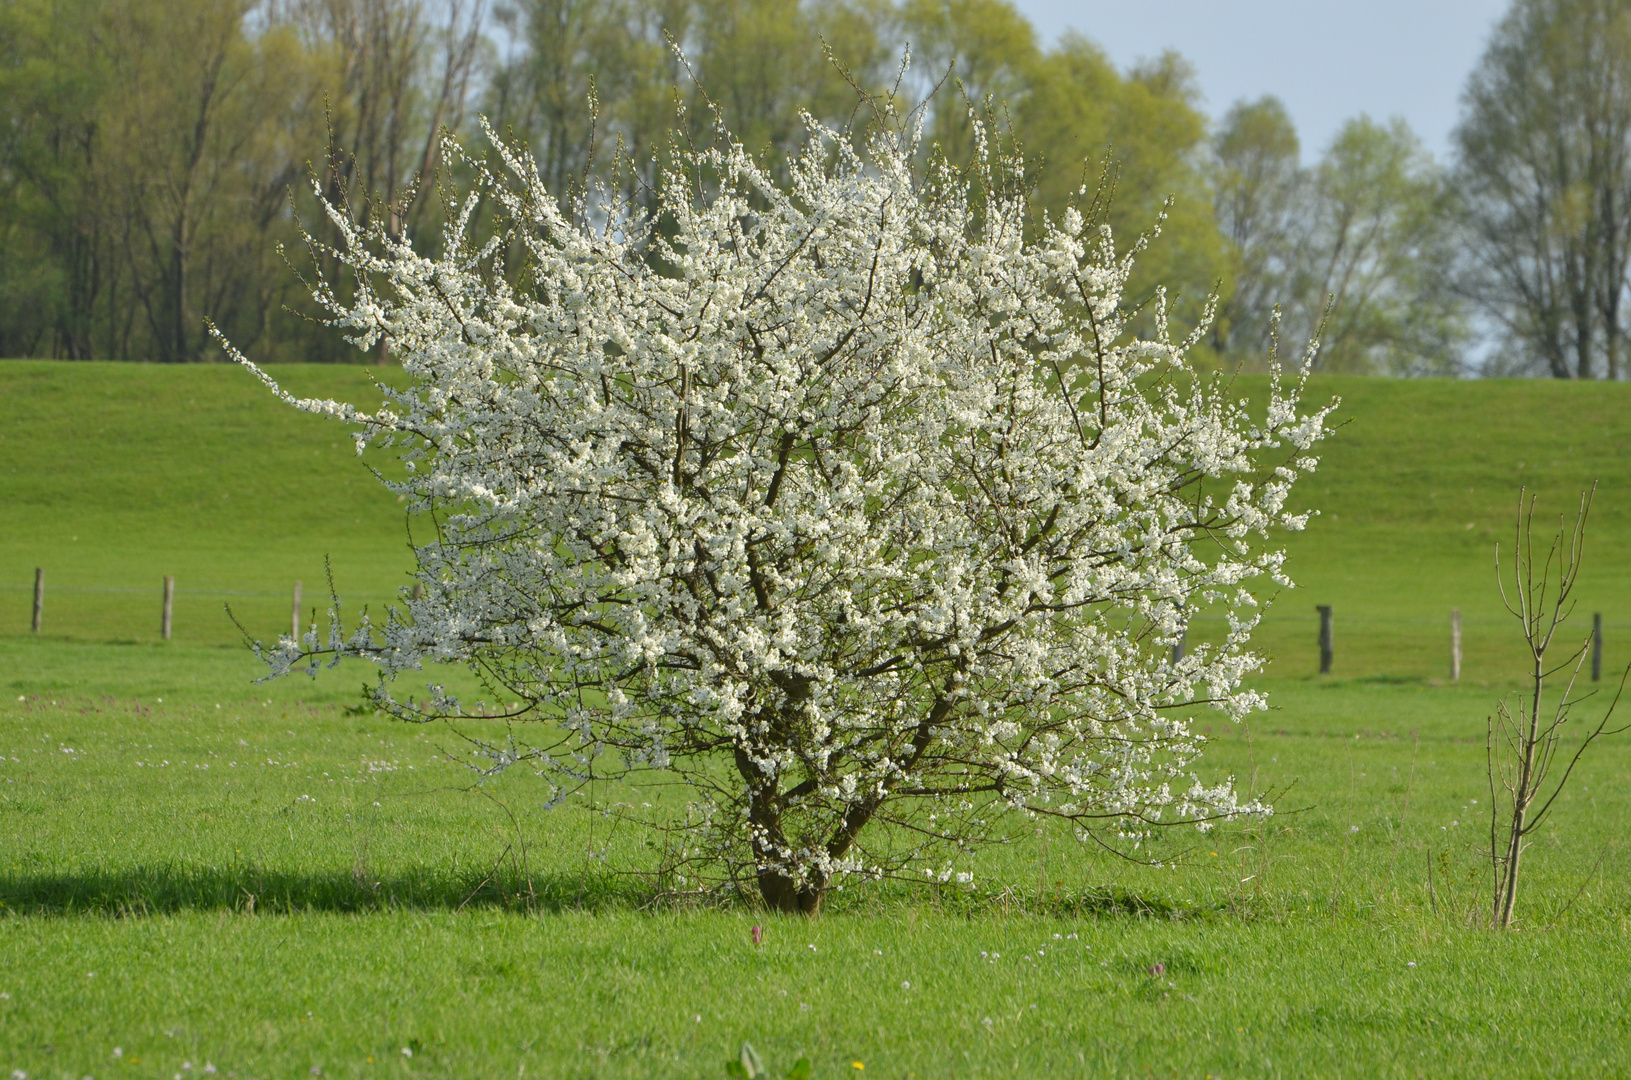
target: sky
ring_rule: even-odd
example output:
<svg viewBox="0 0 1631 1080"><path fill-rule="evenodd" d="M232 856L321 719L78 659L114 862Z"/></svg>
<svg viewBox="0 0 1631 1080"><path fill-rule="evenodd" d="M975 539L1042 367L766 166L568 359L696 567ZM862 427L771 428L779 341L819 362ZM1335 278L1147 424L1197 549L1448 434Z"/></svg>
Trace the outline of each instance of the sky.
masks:
<svg viewBox="0 0 1631 1080"><path fill-rule="evenodd" d="M1071 27L1097 42L1121 68L1172 47L1195 66L1207 113L1220 117L1235 100L1273 94L1283 100L1297 127L1305 162L1314 160L1345 120L1363 112L1380 120L1402 115L1439 161L1447 161L1463 84L1481 55L1493 25L1508 7L1508 0L1015 0L1016 6L1035 24L1045 45Z"/></svg>

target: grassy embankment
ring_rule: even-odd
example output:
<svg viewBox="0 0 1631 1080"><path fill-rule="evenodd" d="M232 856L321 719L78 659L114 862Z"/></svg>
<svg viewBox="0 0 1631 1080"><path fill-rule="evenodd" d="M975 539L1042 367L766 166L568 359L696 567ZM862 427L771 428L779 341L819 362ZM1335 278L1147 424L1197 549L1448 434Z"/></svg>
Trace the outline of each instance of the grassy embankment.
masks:
<svg viewBox="0 0 1631 1080"><path fill-rule="evenodd" d="M514 776L473 794L453 734L346 715L362 671L258 687L221 602L268 636L285 624L292 578L320 602L324 553L347 599L388 600L408 564L399 512L352 456L339 429L281 409L239 370L0 364L0 499L0 699L0 1066L38 1076L294 1075L713 1076L744 1037L780 1066L808 1053L821 1076L865 1075L1602 1075L1631 1073L1631 1029L1623 975L1631 956L1626 870L1631 745L1610 746L1586 770L1533 854L1517 935L1475 930L1484 713L1517 672L1514 639L1492 590L1492 543L1507 535L1518 482L1540 489L1554 512L1591 477L1602 480L1580 610L1605 612L1611 665L1630 658L1631 396L1621 387L1332 380L1352 417L1298 496L1324 513L1291 547L1299 591L1283 597L1259 636L1277 658L1264 682L1279 708L1243 732L1221 732L1204 766L1287 791L1271 824L1182 843L1178 868L1157 873L1082 853L1060 835L983 854L975 894L878 889L842 895L818 923L772 920L764 947L751 946L752 911L642 912L640 883L609 878L600 868L639 857L640 839L583 814L538 815L536 781ZM1338 609L1338 673L1314 677L1314 602ZM302 393L363 388L359 371L300 369L286 377ZM1449 607L1467 618L1466 677L1443 685ZM158 578L178 576L176 641L157 642ZM25 633L33 566L49 574L45 634Z"/></svg>

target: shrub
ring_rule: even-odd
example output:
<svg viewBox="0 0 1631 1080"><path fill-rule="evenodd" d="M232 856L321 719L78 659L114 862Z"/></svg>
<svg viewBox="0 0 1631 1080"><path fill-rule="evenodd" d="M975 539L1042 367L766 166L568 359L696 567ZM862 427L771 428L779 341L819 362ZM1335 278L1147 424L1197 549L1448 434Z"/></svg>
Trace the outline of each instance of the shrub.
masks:
<svg viewBox="0 0 1631 1080"><path fill-rule="evenodd" d="M372 703L406 721L462 715L461 702L440 690L420 701L394 695L390 678L436 660L475 668L538 736L488 740L491 769L529 762L563 792L591 777L658 769L688 785L688 810L648 823L683 830L678 869L693 882L753 881L770 909L814 913L828 889L849 878L969 879L958 860L1024 815L1063 819L1085 840L1127 851L1159 827L1271 813L1269 805L1187 771L1202 747L1187 717L1202 707L1234 720L1265 703L1241 681L1260 661L1246 646L1261 609L1254 584L1288 584L1270 533L1305 523L1286 503L1331 410L1300 412L1301 379L1276 379L1262 420L1186 359L1200 333L1170 341L1161 293L1149 299L1154 337L1136 336L1123 290L1142 239L1118 253L1095 196L1028 238L1024 167L975 124L977 159L963 172L922 147L915 129L882 100L866 137L817 125L782 182L723 131L713 147L680 147L645 208L604 191L564 213L526 154L492 137L492 165L465 160L476 176L434 259L334 211L356 299L319 286L317 296L361 348L384 340L411 380L378 411L282 395L292 406L358 425L357 443L398 447L405 473L384 483L428 519L433 536L415 541L421 586L380 622L285 639L265 653L278 673L325 655L367 657L383 671ZM1174 655L1188 622L1207 605L1227 617L1222 639ZM472 239L479 205L499 222L492 240Z"/></svg>

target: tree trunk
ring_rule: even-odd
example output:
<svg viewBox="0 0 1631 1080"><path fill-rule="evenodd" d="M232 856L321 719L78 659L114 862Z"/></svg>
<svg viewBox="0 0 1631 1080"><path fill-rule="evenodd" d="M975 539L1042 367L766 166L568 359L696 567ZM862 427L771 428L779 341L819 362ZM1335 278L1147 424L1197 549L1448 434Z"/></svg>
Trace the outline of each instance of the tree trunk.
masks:
<svg viewBox="0 0 1631 1080"><path fill-rule="evenodd" d="M825 889L798 882L773 869L760 869L757 876L762 899L768 909L779 913L812 916L818 914Z"/></svg>
<svg viewBox="0 0 1631 1080"><path fill-rule="evenodd" d="M1515 808L1508 844L1506 861L1503 870L1502 894L1500 900L1500 908L1497 914L1497 925L1503 929L1508 928L1512 920L1522 847L1522 833L1525 819L1526 807Z"/></svg>
<svg viewBox="0 0 1631 1080"><path fill-rule="evenodd" d="M1575 378L1582 380L1594 379L1593 363L1594 307L1590 293L1592 286L1590 269L1586 268L1570 275L1569 284L1571 299L1570 306L1574 317L1573 342L1575 357Z"/></svg>
<svg viewBox="0 0 1631 1080"><path fill-rule="evenodd" d="M740 744L735 748L735 764L747 787L751 843L761 897L769 910L789 914L816 915L832 879L825 872L813 871L807 875L798 874L789 867L791 847L786 837L781 814L786 795L780 789L781 777L765 771ZM885 798L881 793L847 804L824 848L829 860L844 859ZM782 711L772 722L772 730L785 735L793 728L810 691L806 680L790 679L782 686L788 697ZM915 736L908 767L916 762L933 736L934 727L952 710L949 699L939 698Z"/></svg>
<svg viewBox="0 0 1631 1080"><path fill-rule="evenodd" d="M193 210L191 168L182 186L172 230L170 259L165 302L165 332L161 340L162 358L171 362L189 362L187 309L192 240L191 221Z"/></svg>
<svg viewBox="0 0 1631 1080"><path fill-rule="evenodd" d="M789 846L782 825L778 777L765 772L739 745L735 752L735 763L748 788L749 824L757 879L762 899L769 910L787 914L816 915L827 881L812 882L798 878L787 868Z"/></svg>
<svg viewBox="0 0 1631 1080"><path fill-rule="evenodd" d="M1513 813L1509 835L1500 908L1497 914L1497 925L1504 929L1510 926L1514 909L1528 805L1533 797L1535 758L1540 737L1538 717L1545 671L1543 652L1537 652L1534 657L1533 688L1527 725L1521 733L1524 753L1513 799Z"/></svg>

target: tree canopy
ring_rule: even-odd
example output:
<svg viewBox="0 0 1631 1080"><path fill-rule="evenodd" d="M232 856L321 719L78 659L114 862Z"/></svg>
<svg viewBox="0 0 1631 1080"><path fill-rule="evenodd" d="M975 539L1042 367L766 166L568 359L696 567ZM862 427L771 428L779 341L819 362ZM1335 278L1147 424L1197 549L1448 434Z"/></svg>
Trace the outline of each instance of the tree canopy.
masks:
<svg viewBox="0 0 1631 1080"><path fill-rule="evenodd" d="M435 151L444 131L469 141L480 117L529 148L562 207L603 190L651 204L663 170L685 147L710 141L716 114L779 177L803 138L800 109L844 130L857 92L899 91L923 112L923 152L968 165L971 112L1027 160L1031 236L1104 177L1114 182L1107 219L1122 237L1159 228L1127 288L1147 302L1162 283L1174 325L1193 327L1214 295L1220 312L1197 363L1261 368L1278 335L1294 350L1318 332L1317 369L1404 374L1462 374L1478 330L1496 329L1495 369L1619 378L1631 230L1624 227L1631 145L1626 0L1515 0L1469 83L1454 163L1435 162L1401 120L1355 116L1326 146L1306 147L1277 99L1235 103L1210 120L1186 60L1169 53L1121 68L1091 39L1073 32L1048 45L1009 0L514 0L487 11L480 0L12 0L0 13L0 354L180 361L218 359L204 332L213 323L264 360L366 358L324 332L301 280L333 275L337 240L306 178L358 223L377 219L433 251L449 213L443 190L461 181Z"/></svg>

